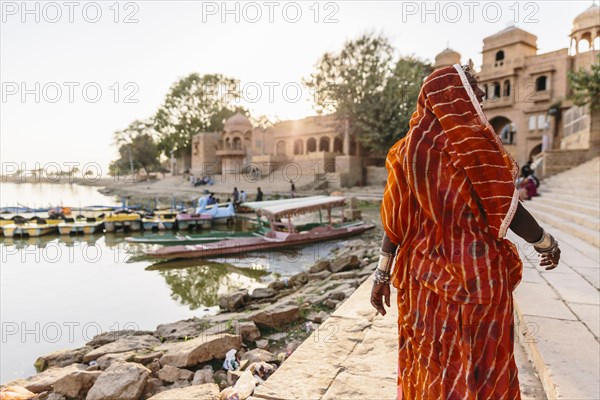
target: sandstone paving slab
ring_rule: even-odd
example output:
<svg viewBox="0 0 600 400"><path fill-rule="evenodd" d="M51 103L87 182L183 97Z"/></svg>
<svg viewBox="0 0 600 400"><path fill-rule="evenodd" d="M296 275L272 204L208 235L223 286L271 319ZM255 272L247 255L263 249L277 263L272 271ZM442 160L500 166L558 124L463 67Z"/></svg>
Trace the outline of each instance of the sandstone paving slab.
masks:
<svg viewBox="0 0 600 400"><path fill-rule="evenodd" d="M342 318L331 316L299 346L278 370L268 379L267 383L257 388L254 393L255 396L267 399L320 399L324 394L336 375L342 370L342 363L365 336L365 330L371 325L368 321L358 327L355 319Z"/></svg>
<svg viewBox="0 0 600 400"><path fill-rule="evenodd" d="M539 271L533 268L523 268L522 282L535 283L546 283L546 281L541 276Z"/></svg>
<svg viewBox="0 0 600 400"><path fill-rule="evenodd" d="M600 249L597 247L561 230L553 228L551 232L554 237L558 240L561 247L561 252L563 247L567 248L570 246L575 249L581 254L597 262L600 262Z"/></svg>
<svg viewBox="0 0 600 400"><path fill-rule="evenodd" d="M600 338L600 306L596 305L582 304L572 304L574 303L568 305L574 312L577 316L588 328L595 335L596 339Z"/></svg>
<svg viewBox="0 0 600 400"><path fill-rule="evenodd" d="M598 290L600 290L600 269L596 268L580 268L574 267L575 270L594 287Z"/></svg>
<svg viewBox="0 0 600 400"><path fill-rule="evenodd" d="M570 247L566 247L559 243L561 250L561 259L560 263L566 265L570 267L580 267L595 268L599 268L600 262L589 257L583 254L576 249Z"/></svg>
<svg viewBox="0 0 600 400"><path fill-rule="evenodd" d="M398 346L397 322L398 318L396 303L396 293L393 293L391 301L392 305L385 316L378 315L374 320L363 339L353 350L342 364L346 372L359 376L364 376L378 379L391 380L395 386L397 374Z"/></svg>
<svg viewBox="0 0 600 400"><path fill-rule="evenodd" d="M569 309L564 302L559 299L555 291L546 283L539 283L521 282L514 291L514 297L517 302L520 309L523 314L568 320L577 320L577 318Z"/></svg>
<svg viewBox="0 0 600 400"><path fill-rule="evenodd" d="M372 320L378 312L372 307L369 300L372 286L372 276L371 276L355 290L351 297L346 300L331 316L335 316L345 318L367 319Z"/></svg>
<svg viewBox="0 0 600 400"><path fill-rule="evenodd" d="M256 388L252 395L261 399L274 400L314 400L321 399L326 392L334 378L340 371L342 367L334 367L319 363L319 359L296 366L295 370L284 369L284 367L290 360L288 359L268 380L266 383Z"/></svg>
<svg viewBox="0 0 600 400"><path fill-rule="evenodd" d="M523 269L533 269L537 270L539 268L539 264L538 263L534 263L525 259L524 261L522 257L523 267Z"/></svg>
<svg viewBox="0 0 600 400"><path fill-rule="evenodd" d="M551 284L553 288L557 290L562 299L569 303L600 304L600 292L587 281L573 270L569 269L567 273L552 273L555 271L541 272L542 276Z"/></svg>
<svg viewBox="0 0 600 400"><path fill-rule="evenodd" d="M532 362L528 358L522 343L518 342L514 344L514 355L519 374L519 381L521 393L521 400L547 400L543 387L537 375Z"/></svg>
<svg viewBox="0 0 600 400"><path fill-rule="evenodd" d="M566 399L597 399L600 392L600 382L598 378L600 374L600 360L598 356L600 349L600 344L588 329L579 321L568 321L532 316L525 316L526 321L531 322L540 328L534 336L535 341L529 343L537 359L536 366L540 374L549 398Z"/></svg>
<svg viewBox="0 0 600 400"><path fill-rule="evenodd" d="M335 379L325 394L321 399L326 400L356 399L367 400L396 400L396 379L386 379L376 378L369 376L357 375L348 371L342 371Z"/></svg>

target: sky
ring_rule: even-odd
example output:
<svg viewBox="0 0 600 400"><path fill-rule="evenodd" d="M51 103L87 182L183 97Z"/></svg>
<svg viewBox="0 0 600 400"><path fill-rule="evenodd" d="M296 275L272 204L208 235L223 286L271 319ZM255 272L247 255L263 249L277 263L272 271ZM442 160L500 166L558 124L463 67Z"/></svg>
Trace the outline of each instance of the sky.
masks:
<svg viewBox="0 0 600 400"><path fill-rule="evenodd" d="M191 73L221 73L241 80L242 105L250 109L253 116L265 115L279 119L295 119L314 114L308 90L302 86L302 80L311 74L323 53L339 51L344 43L366 32L382 33L389 38L399 55L413 55L432 62L437 54L448 46L480 65L483 38L514 24L538 36L539 52L545 52L569 47L569 35L574 18L593 3L586 1L298 1L217 2L207 1L72 1L40 2L2 1L0 33L0 79L2 86L0 109L0 159L3 173L8 173L17 165L22 169L55 165L68 170L69 165L106 167L117 156L112 134L136 119L148 118L156 112L173 82Z"/></svg>

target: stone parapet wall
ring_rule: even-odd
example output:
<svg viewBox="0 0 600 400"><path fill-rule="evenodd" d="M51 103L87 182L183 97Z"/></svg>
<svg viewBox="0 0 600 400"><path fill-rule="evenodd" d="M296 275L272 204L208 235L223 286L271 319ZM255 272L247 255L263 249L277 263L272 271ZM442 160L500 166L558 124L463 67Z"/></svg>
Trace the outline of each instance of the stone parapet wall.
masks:
<svg viewBox="0 0 600 400"><path fill-rule="evenodd" d="M337 156L335 160L336 171L340 171L339 182L340 187L348 187L361 186L365 185L365 180L363 162L363 158L358 156Z"/></svg>
<svg viewBox="0 0 600 400"><path fill-rule="evenodd" d="M540 166L542 168L536 168L536 175L541 178L546 178L553 175L567 170L577 166L593 158L598 156L598 149L594 148L588 149L556 150L545 151L541 156L543 160Z"/></svg>

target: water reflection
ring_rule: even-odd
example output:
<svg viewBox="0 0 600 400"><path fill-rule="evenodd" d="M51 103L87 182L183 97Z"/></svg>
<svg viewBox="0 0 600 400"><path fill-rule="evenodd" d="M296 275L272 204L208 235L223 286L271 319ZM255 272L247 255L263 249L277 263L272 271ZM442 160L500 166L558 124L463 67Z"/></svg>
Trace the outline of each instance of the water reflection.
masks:
<svg viewBox="0 0 600 400"><path fill-rule="evenodd" d="M181 304L189 306L191 310L218 305L218 295L240 288L249 289L264 286L260 279L269 273L267 271L254 269L238 268L231 264L191 260L158 263L147 267L149 271L157 270L169 286L172 293L171 298Z"/></svg>

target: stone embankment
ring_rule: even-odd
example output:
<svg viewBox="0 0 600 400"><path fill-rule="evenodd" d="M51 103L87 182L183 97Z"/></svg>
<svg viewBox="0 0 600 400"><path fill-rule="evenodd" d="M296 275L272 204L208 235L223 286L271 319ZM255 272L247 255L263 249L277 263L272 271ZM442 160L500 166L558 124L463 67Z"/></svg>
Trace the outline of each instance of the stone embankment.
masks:
<svg viewBox="0 0 600 400"><path fill-rule="evenodd" d="M256 289L251 293L243 289L220 297L219 303L224 312L220 314L159 325L155 331L129 331L107 332L97 336L80 348L59 351L39 357L35 364L39 373L28 378L15 381L3 386L0 399L32 399L62 400L73 399L104 400L123 399L127 400L194 399L246 399L252 396L286 360L307 337L319 329L320 324L326 319L369 277L376 266L378 241L367 236L348 242L329 259L322 259L294 276L271 282L268 287Z"/></svg>

